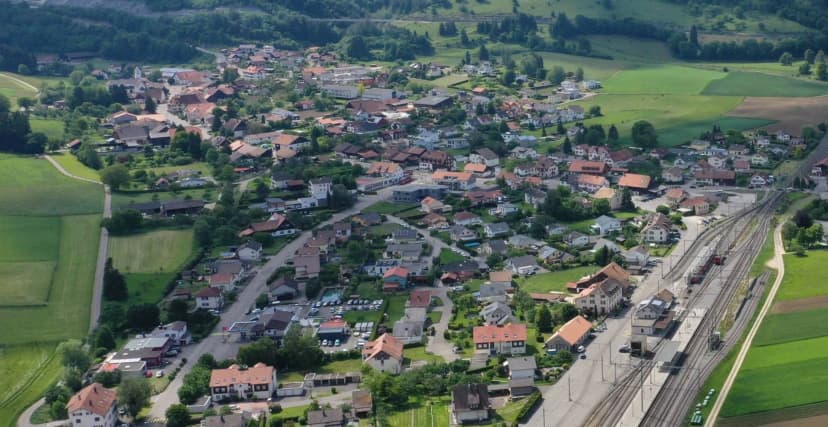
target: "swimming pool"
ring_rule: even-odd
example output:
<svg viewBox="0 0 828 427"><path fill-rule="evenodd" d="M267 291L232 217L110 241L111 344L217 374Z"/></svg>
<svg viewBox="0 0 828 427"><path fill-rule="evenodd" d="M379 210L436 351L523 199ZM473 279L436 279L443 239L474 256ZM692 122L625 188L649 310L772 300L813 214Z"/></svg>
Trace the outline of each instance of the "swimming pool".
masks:
<svg viewBox="0 0 828 427"><path fill-rule="evenodd" d="M342 289L338 288L327 288L323 293L320 299L321 303L341 300Z"/></svg>

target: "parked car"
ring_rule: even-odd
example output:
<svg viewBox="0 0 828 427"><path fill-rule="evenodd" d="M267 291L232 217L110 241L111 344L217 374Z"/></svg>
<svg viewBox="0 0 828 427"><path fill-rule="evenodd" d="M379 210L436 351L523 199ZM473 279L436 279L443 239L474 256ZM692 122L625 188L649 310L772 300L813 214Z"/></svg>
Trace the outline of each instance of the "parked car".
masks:
<svg viewBox="0 0 828 427"><path fill-rule="evenodd" d="M580 359L586 359L587 357L586 353L581 353L580 355Z"/></svg>
<svg viewBox="0 0 828 427"><path fill-rule="evenodd" d="M629 353L631 350L631 348L629 344L624 344L619 348L619 352L624 353Z"/></svg>
<svg viewBox="0 0 828 427"><path fill-rule="evenodd" d="M162 378L164 375L164 371L162 370L158 370L155 375L156 378Z"/></svg>

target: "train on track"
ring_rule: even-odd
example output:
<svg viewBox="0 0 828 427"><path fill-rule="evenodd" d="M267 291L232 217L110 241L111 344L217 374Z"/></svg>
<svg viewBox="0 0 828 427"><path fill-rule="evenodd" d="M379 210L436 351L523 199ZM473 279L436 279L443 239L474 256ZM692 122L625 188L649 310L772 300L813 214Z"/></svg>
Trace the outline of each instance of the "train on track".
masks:
<svg viewBox="0 0 828 427"><path fill-rule="evenodd" d="M698 284L702 282L713 265L722 265L725 260L725 255L717 253L715 247L707 247L702 250L701 254L691 269L688 274L688 284Z"/></svg>

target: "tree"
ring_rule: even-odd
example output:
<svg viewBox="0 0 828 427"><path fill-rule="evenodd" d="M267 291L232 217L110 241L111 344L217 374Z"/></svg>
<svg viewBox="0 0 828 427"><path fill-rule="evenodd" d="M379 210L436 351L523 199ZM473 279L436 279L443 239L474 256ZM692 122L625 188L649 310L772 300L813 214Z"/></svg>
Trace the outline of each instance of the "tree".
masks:
<svg viewBox="0 0 828 427"><path fill-rule="evenodd" d="M182 404L174 404L167 409L165 413L167 419L166 424L167 427L187 427L190 423L190 414L188 409L186 405Z"/></svg>
<svg viewBox="0 0 828 427"><path fill-rule="evenodd" d="M811 73L811 66L808 62L804 62L799 66L798 71L800 75L810 75Z"/></svg>
<svg viewBox="0 0 828 427"><path fill-rule="evenodd" d="M255 303L256 307L261 309L262 308L266 307L269 303L269 297L267 293L262 293L256 298Z"/></svg>
<svg viewBox="0 0 828 427"><path fill-rule="evenodd" d="M632 194L628 188L624 188L622 191L621 211L633 212L637 210L632 200Z"/></svg>
<svg viewBox="0 0 828 427"><path fill-rule="evenodd" d="M603 267L607 265L612 260L613 254L610 250L608 246L604 245L594 253L594 261L597 266Z"/></svg>
<svg viewBox="0 0 828 427"><path fill-rule="evenodd" d="M89 143L83 143L80 148L77 155L78 160L85 165L95 170L100 169L102 165L100 159L97 152L95 148L96 147Z"/></svg>
<svg viewBox="0 0 828 427"><path fill-rule="evenodd" d="M589 112L590 116L594 117L598 117L602 116L601 107L597 105L595 105L590 107Z"/></svg>
<svg viewBox="0 0 828 427"><path fill-rule="evenodd" d="M478 57L479 61L488 61L490 57L489 56L489 52L485 44L481 44L478 51Z"/></svg>
<svg viewBox="0 0 828 427"><path fill-rule="evenodd" d="M584 70L580 67L579 66L576 70L574 77L575 77L575 80L580 82L581 81L584 79Z"/></svg>
<svg viewBox="0 0 828 427"><path fill-rule="evenodd" d="M825 54L823 50L819 50L816 55L815 58L815 63L824 63L825 61Z"/></svg>
<svg viewBox="0 0 828 427"><path fill-rule="evenodd" d="M669 215L670 213L670 208L666 205L660 205L656 207L656 212L666 215Z"/></svg>
<svg viewBox="0 0 828 427"><path fill-rule="evenodd" d="M30 75L31 73L31 69L25 64L20 64L17 70L18 74L25 75Z"/></svg>
<svg viewBox="0 0 828 427"><path fill-rule="evenodd" d="M552 315L548 308L547 304L541 304L539 308L535 312L536 317L535 322L537 327L540 332L552 332L553 330Z"/></svg>
<svg viewBox="0 0 828 427"><path fill-rule="evenodd" d="M828 67L827 67L825 62L819 62L816 67L815 72L815 77L819 80L824 81L828 80Z"/></svg>
<svg viewBox="0 0 828 427"><path fill-rule="evenodd" d="M126 314L126 318L127 326L132 329L145 332L150 331L159 324L160 311L157 305L149 303L145 303L146 304L133 305L128 308Z"/></svg>
<svg viewBox="0 0 828 427"><path fill-rule="evenodd" d="M151 393L151 389L149 384L144 378L137 378L135 379L127 379L121 382L117 392L117 399L119 404L123 406L128 414L132 417L137 416L141 409L149 404L149 400Z"/></svg>
<svg viewBox="0 0 828 427"><path fill-rule="evenodd" d="M62 365L68 368L77 370L81 372L86 372L92 364L92 359L85 349L83 347L80 341L76 340L69 340L62 343L58 346L58 352L61 356Z"/></svg>
<svg viewBox="0 0 828 427"><path fill-rule="evenodd" d="M608 140L613 143L618 141L619 137L619 133L618 130L614 124L612 124L609 129L608 134Z"/></svg>
<svg viewBox="0 0 828 427"><path fill-rule="evenodd" d="M25 97L19 97L17 100L17 104L20 108L29 109L33 106L35 105L35 100L31 98Z"/></svg>
<svg viewBox="0 0 828 427"><path fill-rule="evenodd" d="M6 96L2 94L0 94L0 114L10 113L11 109L11 104L10 99Z"/></svg>
<svg viewBox="0 0 828 427"><path fill-rule="evenodd" d="M272 366L278 365L279 359L279 350L277 345L270 337L265 337L250 344L242 346L239 349L236 358L237 361L248 366L252 366L258 363L263 363Z"/></svg>
<svg viewBox="0 0 828 427"><path fill-rule="evenodd" d="M156 112L157 107L155 102L152 98L151 96L147 96L146 100L145 101L144 110L150 114L155 114Z"/></svg>
<svg viewBox="0 0 828 427"><path fill-rule="evenodd" d="M813 50L809 48L810 49L806 49L803 56L806 63L813 65L816 57L816 53Z"/></svg>
<svg viewBox="0 0 828 427"><path fill-rule="evenodd" d="M125 301L128 297L128 289L125 278L118 270L113 267L111 256L106 261L103 280L103 294L105 299L112 301Z"/></svg>
<svg viewBox="0 0 828 427"><path fill-rule="evenodd" d="M116 340L111 328L106 324L99 326L96 332L95 339L95 347L110 350L114 349L116 345Z"/></svg>
<svg viewBox="0 0 828 427"><path fill-rule="evenodd" d="M631 130L633 142L638 146L642 148L653 148L657 146L658 142L655 129L651 123L642 120L635 122Z"/></svg>
<svg viewBox="0 0 828 427"><path fill-rule="evenodd" d="M547 75L547 79L554 85L558 85L566 79L566 73L562 66L553 66L553 68L549 71Z"/></svg>
<svg viewBox="0 0 828 427"><path fill-rule="evenodd" d="M791 53L787 52L785 52L780 56L779 60L780 64L787 66L788 66L792 65L793 61L793 57Z"/></svg>
<svg viewBox="0 0 828 427"><path fill-rule="evenodd" d="M467 34L464 28L460 30L460 42L461 46L466 47L469 43L469 39ZM468 59L468 54L467 57Z"/></svg>
<svg viewBox="0 0 828 427"><path fill-rule="evenodd" d="M597 199L593 201L592 211L594 215L598 216L603 215L608 215L611 211L611 206L609 200L605 199Z"/></svg>
<svg viewBox="0 0 828 427"><path fill-rule="evenodd" d="M130 178L128 168L122 164L114 164L103 169L100 174L102 182L117 191L121 186L127 184Z"/></svg>
<svg viewBox="0 0 828 427"><path fill-rule="evenodd" d="M692 45L697 46L699 45L698 36L698 31L695 25L692 25L690 29L689 36L689 41Z"/></svg>
<svg viewBox="0 0 828 427"><path fill-rule="evenodd" d="M504 73L502 77L502 83L506 86L510 86L515 82L516 74L514 70L512 69L507 69Z"/></svg>

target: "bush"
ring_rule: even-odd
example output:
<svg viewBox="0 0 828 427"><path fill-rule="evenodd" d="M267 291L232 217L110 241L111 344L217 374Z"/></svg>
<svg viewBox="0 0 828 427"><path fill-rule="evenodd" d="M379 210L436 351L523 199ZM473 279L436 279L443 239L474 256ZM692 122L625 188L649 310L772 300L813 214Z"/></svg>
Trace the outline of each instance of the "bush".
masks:
<svg viewBox="0 0 828 427"><path fill-rule="evenodd" d="M517 421L525 421L528 415L530 415L541 399L541 394L539 391L535 391L529 396L523 406L520 410L517 417Z"/></svg>

